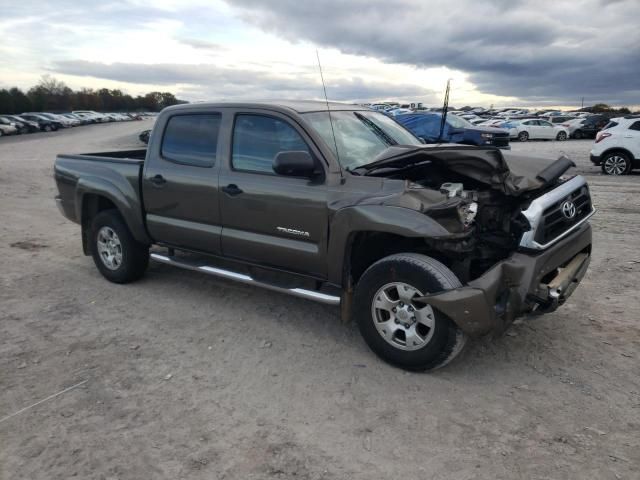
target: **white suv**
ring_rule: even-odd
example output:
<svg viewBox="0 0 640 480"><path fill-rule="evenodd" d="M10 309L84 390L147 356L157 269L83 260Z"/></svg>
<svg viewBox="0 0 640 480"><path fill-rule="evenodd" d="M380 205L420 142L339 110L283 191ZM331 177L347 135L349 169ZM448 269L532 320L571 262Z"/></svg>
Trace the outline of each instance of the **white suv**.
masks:
<svg viewBox="0 0 640 480"><path fill-rule="evenodd" d="M597 134L594 145L590 153L590 160L596 165L600 165L604 173L610 175L621 175L629 173L633 168L640 168L640 115L631 115L626 117L614 118Z"/></svg>

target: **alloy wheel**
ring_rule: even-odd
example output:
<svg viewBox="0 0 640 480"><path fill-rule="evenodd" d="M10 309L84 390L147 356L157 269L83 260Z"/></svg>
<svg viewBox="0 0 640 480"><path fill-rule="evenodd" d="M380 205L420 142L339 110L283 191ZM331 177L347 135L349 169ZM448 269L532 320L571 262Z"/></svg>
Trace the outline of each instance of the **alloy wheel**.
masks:
<svg viewBox="0 0 640 480"><path fill-rule="evenodd" d="M423 296L422 292L410 285L402 282L392 282L381 287L373 297L371 311L374 324L378 332L385 341L396 348L408 351L417 350L426 346L433 336L435 324L434 311L430 305L418 302L414 299Z"/></svg>
<svg viewBox="0 0 640 480"><path fill-rule="evenodd" d="M122 246L119 238L113 229L107 226L103 226L99 231L97 237L97 249L102 262L109 270L116 270L122 265Z"/></svg>
<svg viewBox="0 0 640 480"><path fill-rule="evenodd" d="M627 163L626 158L619 155L613 155L606 158L604 162L604 169L606 174L613 175L622 175L626 172L627 168Z"/></svg>

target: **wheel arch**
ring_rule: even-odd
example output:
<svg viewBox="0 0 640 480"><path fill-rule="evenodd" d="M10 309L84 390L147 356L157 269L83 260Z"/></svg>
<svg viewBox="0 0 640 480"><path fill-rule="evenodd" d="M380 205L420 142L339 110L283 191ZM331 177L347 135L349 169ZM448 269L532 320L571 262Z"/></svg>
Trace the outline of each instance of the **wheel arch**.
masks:
<svg viewBox="0 0 640 480"><path fill-rule="evenodd" d="M81 220L83 249L85 255L89 255L88 238L91 221L98 213L105 210L114 209L119 212L134 238L139 242L150 244L151 240L145 230L141 212L132 203L114 184L103 180L99 180L88 182L81 179L78 183L76 190L76 204L77 208L76 217Z"/></svg>
<svg viewBox="0 0 640 480"><path fill-rule="evenodd" d="M615 153L621 153L629 157L631 161L632 162L633 162L635 158L633 154L627 149L623 147L611 147L600 154L601 159L610 154Z"/></svg>
<svg viewBox="0 0 640 480"><path fill-rule="evenodd" d="M332 220L330 232L328 254L328 278L330 282L347 288L374 262L390 254L410 251L424 253L429 250L424 238L450 237L451 233L427 215L410 209L380 205L366 205L342 209L335 214Z"/></svg>

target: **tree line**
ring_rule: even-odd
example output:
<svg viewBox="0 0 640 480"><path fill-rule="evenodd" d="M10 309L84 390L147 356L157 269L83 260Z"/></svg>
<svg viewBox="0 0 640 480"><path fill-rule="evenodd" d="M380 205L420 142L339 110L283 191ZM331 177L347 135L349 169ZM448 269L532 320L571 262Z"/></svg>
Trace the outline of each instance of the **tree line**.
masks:
<svg viewBox="0 0 640 480"><path fill-rule="evenodd" d="M144 95L132 96L118 89L110 89L104 88L96 90L85 88L75 91L68 87L65 83L45 74L35 86L29 89L26 93L17 87L6 89L0 89L0 114L18 114L26 112L66 112L74 110L87 110L117 112L152 111L156 112L168 106L186 102L178 99L171 92L151 92Z"/></svg>

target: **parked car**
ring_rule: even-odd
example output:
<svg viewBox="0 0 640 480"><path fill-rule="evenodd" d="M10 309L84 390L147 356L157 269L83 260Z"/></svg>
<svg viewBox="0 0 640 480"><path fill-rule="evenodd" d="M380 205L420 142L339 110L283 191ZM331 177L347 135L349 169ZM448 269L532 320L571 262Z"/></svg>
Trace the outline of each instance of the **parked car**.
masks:
<svg viewBox="0 0 640 480"><path fill-rule="evenodd" d="M585 117L579 128L575 129L573 133L573 137L577 139L586 138L595 138L597 133L606 125L608 124L609 120L607 116L600 114L593 114Z"/></svg>
<svg viewBox="0 0 640 480"><path fill-rule="evenodd" d="M3 118L10 123L14 124L20 134L31 133L39 130L38 125L25 119L23 119L13 115L2 115L0 118Z"/></svg>
<svg viewBox="0 0 640 480"><path fill-rule="evenodd" d="M509 133L511 138L516 138L522 142L535 139L556 140L563 141L569 138L568 128L559 125L555 125L545 120L539 119L529 119L525 120L513 120L508 122Z"/></svg>
<svg viewBox="0 0 640 480"><path fill-rule="evenodd" d="M104 123L109 121L108 117L107 117L103 114L94 111L84 110L76 110L71 112L74 114L82 114L82 115L92 119L96 123Z"/></svg>
<svg viewBox="0 0 640 480"><path fill-rule="evenodd" d="M425 370L448 364L463 348L466 338L503 330L516 318L534 310L538 314L555 310L573 293L586 272L592 250L590 219L594 212L585 178L562 176L574 163L564 157L554 161L516 156L506 159L498 149L455 145L427 146L388 116L356 105L332 104L330 117L323 102L292 101L275 103L193 104L165 108L156 121L148 148L124 152L60 155L55 159L56 203L64 216L80 225L83 249L106 279L121 284L142 278L150 260L341 307L342 318L355 320L370 349L388 362L410 370ZM259 306L239 304L238 311Z"/></svg>
<svg viewBox="0 0 640 480"><path fill-rule="evenodd" d="M8 120L4 118L0 117L0 136L3 136L16 134L20 133L15 123Z"/></svg>
<svg viewBox="0 0 640 480"><path fill-rule="evenodd" d="M595 165L599 165L604 173L608 175L622 175L627 174L633 169L640 168L640 115L631 115L626 117L614 118L597 134L596 139L590 154L590 160Z"/></svg>
<svg viewBox="0 0 640 480"><path fill-rule="evenodd" d="M54 122L58 122L62 128L68 128L74 126L74 122L70 119L61 115L54 114L45 112L38 112L39 115L48 119Z"/></svg>
<svg viewBox="0 0 640 480"><path fill-rule="evenodd" d="M60 129L70 126L70 124L64 123L59 119L52 115L41 112L31 112L22 114L20 115L28 119L27 114L31 117L39 118L46 121L50 122L51 125L55 127L54 131Z"/></svg>
<svg viewBox="0 0 640 480"><path fill-rule="evenodd" d="M394 117L400 115L413 113L413 110L406 108L397 108L384 112Z"/></svg>
<svg viewBox="0 0 640 480"><path fill-rule="evenodd" d="M87 120L80 117L71 113L62 113L64 114L60 114L60 115L69 119L74 122L75 126L81 125L85 125L89 123Z"/></svg>
<svg viewBox="0 0 640 480"><path fill-rule="evenodd" d="M494 146L500 148L510 148L508 131L491 127L477 126L455 115L447 115L442 139L439 138L442 114L435 112L421 112L396 116L395 120L427 143L454 143L485 146Z"/></svg>
<svg viewBox="0 0 640 480"><path fill-rule="evenodd" d="M544 117L540 119L546 120L554 124L561 124L568 121L573 120L575 117L570 116L566 115L557 115L559 116L554 116Z"/></svg>
<svg viewBox="0 0 640 480"><path fill-rule="evenodd" d="M33 122L37 123L41 131L49 132L51 131L55 131L62 127L62 123L53 121L43 116L37 114L29 113L25 113L18 115L21 117Z"/></svg>

